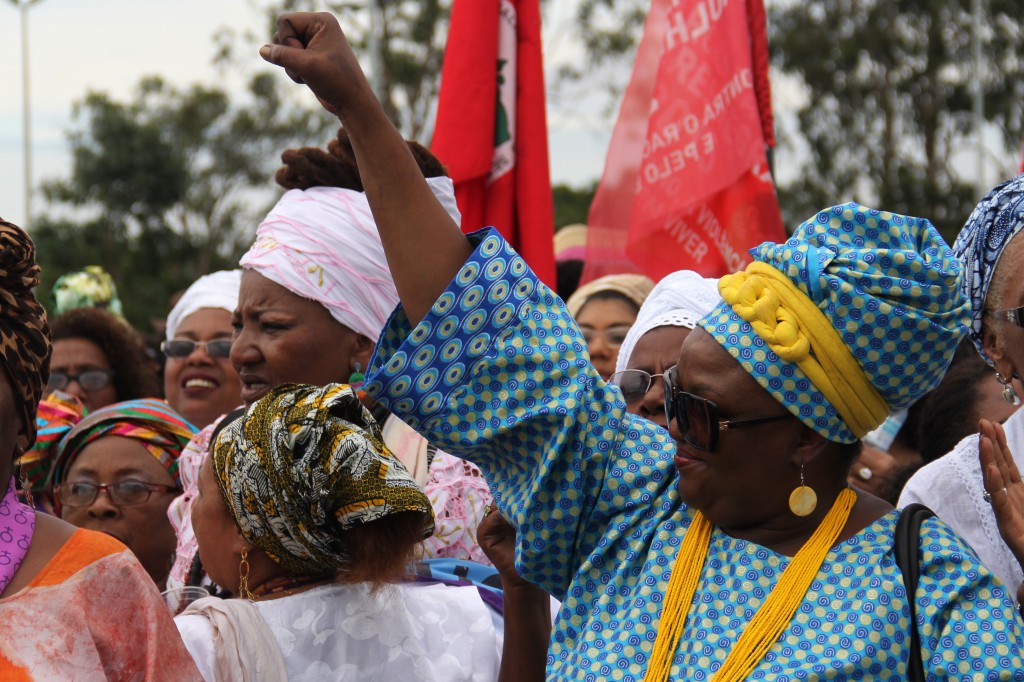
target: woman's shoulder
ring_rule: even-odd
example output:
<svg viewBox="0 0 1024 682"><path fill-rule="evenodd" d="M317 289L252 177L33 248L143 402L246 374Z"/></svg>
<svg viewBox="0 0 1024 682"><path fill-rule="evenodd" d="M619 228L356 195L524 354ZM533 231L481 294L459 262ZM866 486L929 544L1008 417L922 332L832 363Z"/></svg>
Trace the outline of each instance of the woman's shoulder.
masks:
<svg viewBox="0 0 1024 682"><path fill-rule="evenodd" d="M75 527L50 515L37 513L35 530L29 550L21 567L6 591L8 597L12 597L27 588L34 588L58 584L66 580L83 568L107 556L123 553L127 549L119 541L107 535Z"/></svg>

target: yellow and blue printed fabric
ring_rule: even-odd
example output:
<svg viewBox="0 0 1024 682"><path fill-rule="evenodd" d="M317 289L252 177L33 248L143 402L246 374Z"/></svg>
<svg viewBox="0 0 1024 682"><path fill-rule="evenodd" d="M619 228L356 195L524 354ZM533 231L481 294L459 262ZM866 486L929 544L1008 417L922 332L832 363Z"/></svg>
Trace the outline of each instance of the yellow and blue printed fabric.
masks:
<svg viewBox="0 0 1024 682"><path fill-rule="evenodd" d="M693 517L679 497L672 458L676 447L666 430L626 412L619 389L602 381L589 361L583 337L560 299L542 284L495 230L485 230L469 236L476 250L421 323L413 329L400 307L384 329L369 371L366 390L439 447L481 466L503 514L517 527L517 568L562 601L549 648L547 679L580 682L642 680L657 634L664 592L681 541ZM1003 587L980 564L972 550L938 519L927 519L922 528L922 571L916 599L922 650L909 651L909 606L893 553L894 511L831 550L794 618L749 679L905 680L909 656L925 656L925 668L936 678L1024 681L1022 626ZM776 583L790 558L715 530L701 580L672 664L671 680L709 680Z"/></svg>
<svg viewBox="0 0 1024 682"><path fill-rule="evenodd" d="M938 384L970 322L970 303L961 290L961 264L928 220L847 204L824 209L802 224L785 244L767 242L751 250L755 262L747 272L724 277L719 287L726 299L699 323L769 392L807 425L830 440L850 444L882 423L890 410L904 409ZM812 321L783 304L750 313L727 289L730 280L753 279L738 285L748 288L765 277L750 273L765 265L781 274L822 316L834 341L832 346L811 335L810 364L820 361L823 371L809 373L799 353L792 353L793 344L779 344L765 332L760 316L782 328L791 319L800 340ZM853 357L848 366L828 359L830 355Z"/></svg>

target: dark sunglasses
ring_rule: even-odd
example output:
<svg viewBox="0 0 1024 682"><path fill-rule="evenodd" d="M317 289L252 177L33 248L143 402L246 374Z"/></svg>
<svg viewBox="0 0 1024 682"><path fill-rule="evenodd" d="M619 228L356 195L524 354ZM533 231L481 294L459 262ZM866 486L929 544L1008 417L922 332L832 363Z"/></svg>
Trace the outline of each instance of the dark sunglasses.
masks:
<svg viewBox="0 0 1024 682"><path fill-rule="evenodd" d="M663 374L651 374L645 370L635 369L628 369L611 375L609 382L619 387L622 392L624 400L628 403L641 399L647 394L656 379L663 378Z"/></svg>
<svg viewBox="0 0 1024 682"><path fill-rule="evenodd" d="M989 313L995 318L1007 321L1016 326L1024 328L1024 306L1018 308L994 310Z"/></svg>
<svg viewBox="0 0 1024 682"><path fill-rule="evenodd" d="M681 390L677 386L677 375L676 368L671 368L663 374L666 386L665 395L665 407L666 419L670 424L674 418L685 442L693 448L704 451L713 451L717 449L721 431L783 419L792 416L789 412L770 416L731 420L720 420L717 403Z"/></svg>
<svg viewBox="0 0 1024 682"><path fill-rule="evenodd" d="M65 507L82 507L90 505L97 499L99 492L105 490L114 504L120 506L132 506L144 504L149 500L153 492L167 492L179 490L174 486L155 484L134 480L124 480L113 483L99 484L88 482L66 482L59 485L55 490L57 499Z"/></svg>
<svg viewBox="0 0 1024 682"><path fill-rule="evenodd" d="M218 339L204 342L187 339L174 339L161 342L160 349L167 357L180 358L189 357L197 347L202 347L211 358L229 358L232 344L231 339Z"/></svg>
<svg viewBox="0 0 1024 682"><path fill-rule="evenodd" d="M83 371L78 374L71 374L63 372L51 372L46 387L53 390L65 390L72 381L77 382L81 389L87 392L101 390L109 386L115 374L114 370L106 369L95 369Z"/></svg>

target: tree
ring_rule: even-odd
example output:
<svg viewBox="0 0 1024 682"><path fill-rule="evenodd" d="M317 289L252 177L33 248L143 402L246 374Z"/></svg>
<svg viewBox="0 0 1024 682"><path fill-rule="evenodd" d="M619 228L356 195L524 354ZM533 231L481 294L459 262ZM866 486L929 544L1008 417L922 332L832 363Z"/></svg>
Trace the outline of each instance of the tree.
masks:
<svg viewBox="0 0 1024 682"><path fill-rule="evenodd" d="M584 187L577 188L564 184L557 184L553 186L554 214L555 218L554 222L556 229L574 223L587 223L588 213L596 191L596 181Z"/></svg>
<svg viewBox="0 0 1024 682"><path fill-rule="evenodd" d="M255 0L255 5L267 18L269 30L267 36L274 32L278 15L283 12L327 10L338 16L350 43L361 57L376 94L388 116L405 137L427 143L431 136L452 0L379 0L319 2L315 0ZM220 32L220 59L233 60L234 45L266 41L266 36L238 35L228 28Z"/></svg>
<svg viewBox="0 0 1024 682"><path fill-rule="evenodd" d="M807 0L776 5L770 15L770 41L775 65L806 88L805 103L795 112L799 125L790 145L803 145L809 152L794 182L779 189L788 224L793 224L823 206L851 196L893 211L930 217L948 239L953 239L978 198L971 175L956 166L955 155L971 134L971 86L980 80L987 124L997 130L1006 149L1017 149L1021 139L1024 96L1024 24L1018 0L986 0L987 11L983 19L983 55L988 68L976 73L971 64L971 18L968 1L956 0ZM1014 156L1007 152L1007 168Z"/></svg>
<svg viewBox="0 0 1024 682"><path fill-rule="evenodd" d="M130 102L117 102L104 93L89 93L74 109L75 126L69 135L73 159L70 177L45 183L44 192L53 203L73 209L44 216L34 233L47 285L63 272L92 263L106 265L120 286L127 317L139 325L166 312L167 297L203 274L233 264L253 238L255 227L274 200L273 172L284 149L305 144L323 144L337 122L318 107L292 104L280 88L288 86L275 73L262 72L251 77L244 97L234 102L223 89L195 85L180 91L155 77L141 80Z"/></svg>

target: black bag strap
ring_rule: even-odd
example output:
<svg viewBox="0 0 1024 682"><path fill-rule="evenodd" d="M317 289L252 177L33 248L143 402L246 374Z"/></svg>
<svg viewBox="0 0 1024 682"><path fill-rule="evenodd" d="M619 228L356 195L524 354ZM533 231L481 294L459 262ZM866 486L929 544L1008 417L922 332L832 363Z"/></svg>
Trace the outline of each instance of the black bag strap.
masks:
<svg viewBox="0 0 1024 682"><path fill-rule="evenodd" d="M920 573L920 528L923 520L936 515L927 507L918 503L912 503L902 510L894 533L894 547L896 562L902 573L909 604L911 626L910 631L910 650L908 656L908 679L912 682L925 682L926 678L921 657L920 639L916 619L916 591Z"/></svg>

